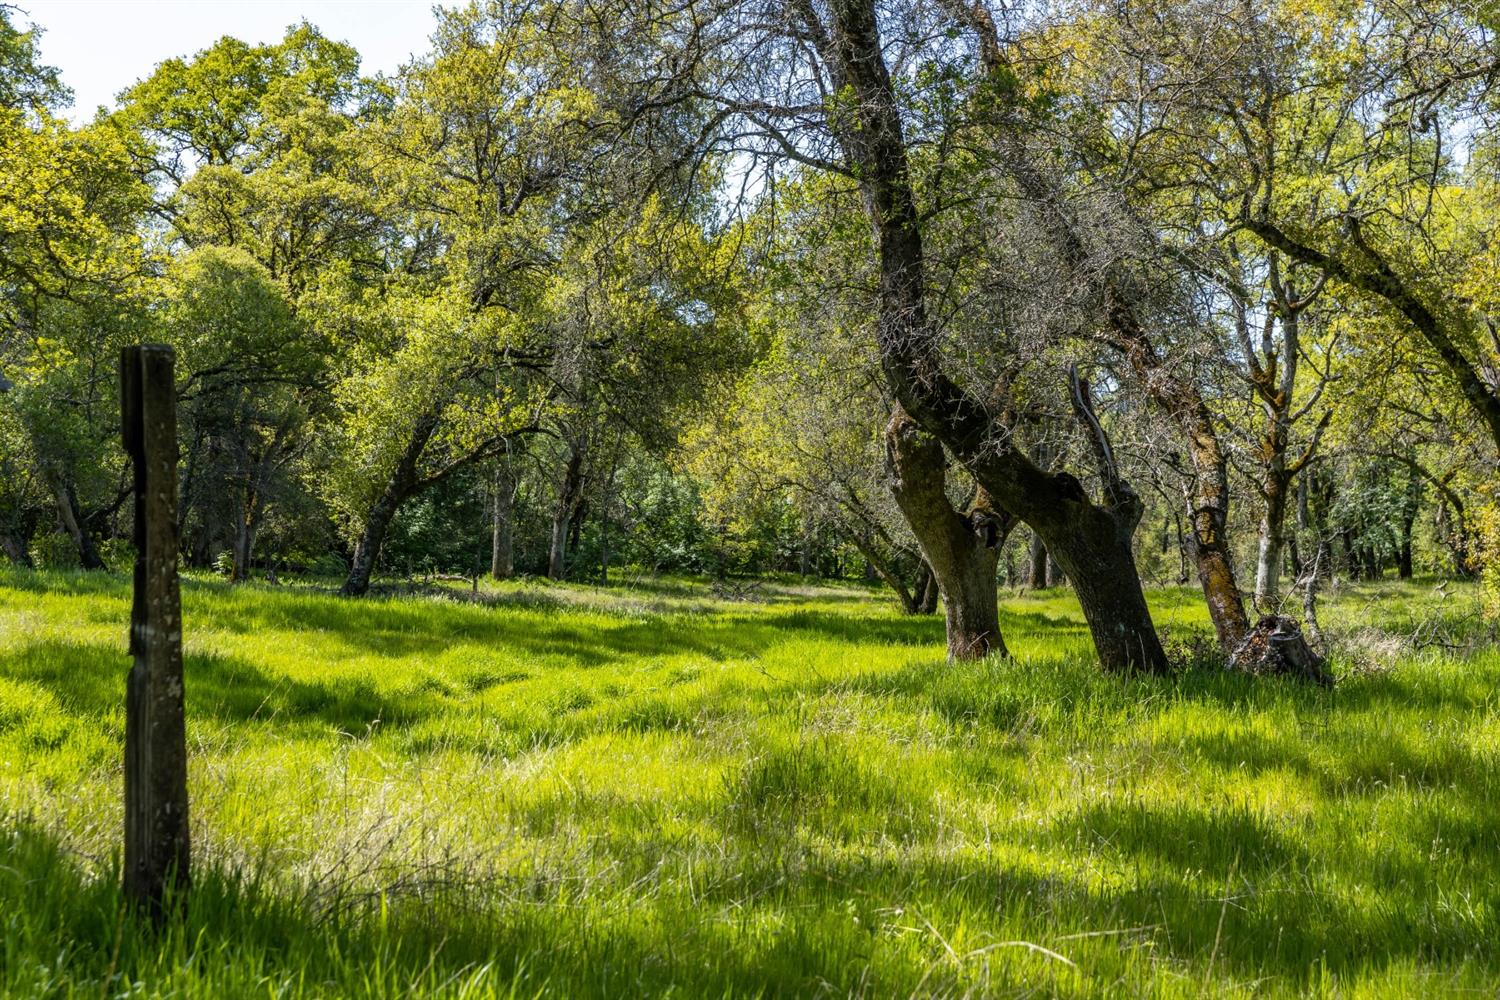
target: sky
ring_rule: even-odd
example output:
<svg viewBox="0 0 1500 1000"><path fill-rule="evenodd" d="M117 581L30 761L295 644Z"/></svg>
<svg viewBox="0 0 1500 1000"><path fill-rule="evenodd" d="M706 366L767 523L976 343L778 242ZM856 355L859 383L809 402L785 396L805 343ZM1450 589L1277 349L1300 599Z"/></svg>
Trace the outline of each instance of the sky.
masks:
<svg viewBox="0 0 1500 1000"><path fill-rule="evenodd" d="M98 105L114 106L114 95L149 74L160 61L176 56L191 56L227 33L252 43L279 41L288 25L306 19L332 38L352 43L361 54L363 72L393 71L412 56L426 51L434 22L431 0L146 0L13 0L23 13L14 23L30 22L44 29L40 44L42 62L60 68L63 80L74 92L73 119L88 120Z"/></svg>

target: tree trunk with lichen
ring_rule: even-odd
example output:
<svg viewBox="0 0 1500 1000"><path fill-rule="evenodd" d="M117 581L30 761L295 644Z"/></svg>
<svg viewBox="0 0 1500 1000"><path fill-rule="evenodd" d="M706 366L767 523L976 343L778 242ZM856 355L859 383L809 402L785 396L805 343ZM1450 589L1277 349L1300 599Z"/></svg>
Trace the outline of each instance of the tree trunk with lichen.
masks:
<svg viewBox="0 0 1500 1000"><path fill-rule="evenodd" d="M934 330L927 314L923 238L908 166L902 120L884 55L874 4L868 0L837 0L829 5L826 31L810 4L799 8L811 41L822 49L834 90L851 95L849 119L833 128L847 165L857 175L878 258L879 278L876 336L886 380L899 403L920 427L939 438L994 502L1035 529L1074 585L1104 669L1164 671L1168 664L1147 607L1130 544L1143 509L1138 498L1118 481L1103 504L1092 501L1072 475L1043 471L1018 449L982 404L950 379L941 365Z"/></svg>
<svg viewBox="0 0 1500 1000"><path fill-rule="evenodd" d="M1013 520L997 509L981 489L967 516L954 508L946 493L947 459L939 442L920 428L905 411L897 406L886 428L886 449L892 477L892 491L919 544L941 592L947 627L949 660L976 659L993 654L1009 655L999 628L996 577L997 555Z"/></svg>

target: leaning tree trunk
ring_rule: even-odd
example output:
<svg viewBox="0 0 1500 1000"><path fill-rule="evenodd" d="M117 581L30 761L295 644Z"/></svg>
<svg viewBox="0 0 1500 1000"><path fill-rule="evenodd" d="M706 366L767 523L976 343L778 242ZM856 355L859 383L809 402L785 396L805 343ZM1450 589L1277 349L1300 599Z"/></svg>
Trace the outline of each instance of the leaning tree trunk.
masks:
<svg viewBox="0 0 1500 1000"><path fill-rule="evenodd" d="M387 532L403 499L399 485L392 482L368 511L362 532L356 543L349 571L341 590L343 596L359 597L368 593L372 576Z"/></svg>
<svg viewBox="0 0 1500 1000"><path fill-rule="evenodd" d="M877 342L886 379L900 404L924 429L937 436L997 503L1035 529L1074 584L1103 667L1112 670L1164 670L1168 663L1151 620L1129 541L1142 513L1139 499L1115 482L1107 505L1094 504L1071 475L1043 472L1002 433L986 409L947 376L938 357L936 339L926 311L923 238L909 171L902 121L886 62L874 7L870 0L840 0L829 5L830 25L826 33L811 4L798 7L813 41L821 46L836 90L850 92L849 116L834 129L848 167L856 171L879 259Z"/></svg>
<svg viewBox="0 0 1500 1000"><path fill-rule="evenodd" d="M55 470L44 470L43 479L53 496L57 511L59 524L72 540L79 553L82 568L88 570L101 570L107 568L86 527L77 500L76 491L71 483Z"/></svg>
<svg viewBox="0 0 1500 1000"><path fill-rule="evenodd" d="M388 530L402 504L417 487L419 463L438 425L440 416L438 411L432 410L422 415L416 423L406 446L381 491L367 512L363 529L356 543L350 569L341 590L343 596L362 596L367 593Z"/></svg>
<svg viewBox="0 0 1500 1000"><path fill-rule="evenodd" d="M1079 488L1076 496L1062 497L1052 512L1033 515L1050 553L1067 575L1087 619L1099 660L1106 669L1160 671L1167 669L1166 657L1152 623L1132 551L1131 538L1140 516L1139 501L1100 506L1090 503Z"/></svg>
<svg viewBox="0 0 1500 1000"><path fill-rule="evenodd" d="M997 555L1012 522L1009 515L996 510L982 491L969 517L956 511L945 494L947 459L938 440L921 429L905 410L897 406L886 428L887 455L893 476L892 489L899 506L916 537L942 595L946 619L949 660L980 659L992 653L1009 656L999 628L996 577Z"/></svg>
<svg viewBox="0 0 1500 1000"><path fill-rule="evenodd" d="M850 531L849 536L864 557L867 582L883 581L896 595L905 614L918 614L918 600L892 564L881 555L871 540L860 531Z"/></svg>

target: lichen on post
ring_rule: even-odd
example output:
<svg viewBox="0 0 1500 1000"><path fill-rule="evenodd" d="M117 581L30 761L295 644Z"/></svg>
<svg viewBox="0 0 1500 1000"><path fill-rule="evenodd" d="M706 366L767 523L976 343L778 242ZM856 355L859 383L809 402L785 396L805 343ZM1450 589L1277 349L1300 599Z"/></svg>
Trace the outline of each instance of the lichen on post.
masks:
<svg viewBox="0 0 1500 1000"><path fill-rule="evenodd" d="M121 360L122 436L134 470L134 538L136 554L130 648L134 661L127 679L125 768L124 893L158 919L166 914L168 900L180 903L190 882L190 858L180 597L178 577L177 446L173 350L165 345L125 347Z"/></svg>

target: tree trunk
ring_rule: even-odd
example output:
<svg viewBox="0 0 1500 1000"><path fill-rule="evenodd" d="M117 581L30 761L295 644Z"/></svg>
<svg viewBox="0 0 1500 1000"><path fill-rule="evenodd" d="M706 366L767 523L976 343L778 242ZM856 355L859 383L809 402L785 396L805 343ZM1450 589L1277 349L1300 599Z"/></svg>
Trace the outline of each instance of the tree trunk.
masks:
<svg viewBox="0 0 1500 1000"><path fill-rule="evenodd" d="M1028 574L1027 587L1032 590L1046 589L1047 583L1048 558L1045 546L1040 536L1033 530L1030 536L1028 559Z"/></svg>
<svg viewBox="0 0 1500 1000"><path fill-rule="evenodd" d="M1073 582L1105 670L1165 670L1168 661L1153 627L1129 541L1142 513L1139 499L1116 483L1107 507L1094 504L1071 475L1043 472L1003 434L985 408L944 373L925 306L924 249L901 122L872 0L838 0L830 5L832 27L826 39L821 24L807 26L822 46L836 92L850 92L848 120L835 126L835 137L859 180L878 255L879 271L877 338L886 379L902 407L924 429L938 436L997 503L1035 529Z"/></svg>
<svg viewBox="0 0 1500 1000"><path fill-rule="evenodd" d="M1189 380L1170 374L1126 303L1115 301L1111 328L1122 342L1128 359L1157 406L1176 421L1186 440L1192 467L1189 519L1199 579L1221 649L1228 653L1238 646L1250 626L1235 575L1227 529L1230 494L1226 461L1211 415L1196 387Z"/></svg>
<svg viewBox="0 0 1500 1000"><path fill-rule="evenodd" d="M917 600L891 564L879 554L871 541L861 533L852 531L849 536L864 557L867 576L873 576L866 582L884 581L896 595L905 614L918 614Z"/></svg>
<svg viewBox="0 0 1500 1000"><path fill-rule="evenodd" d="M1266 478L1263 488L1263 508L1259 530L1255 598L1256 607L1269 613L1280 598L1280 576L1285 550L1285 521L1289 490L1288 478L1274 470Z"/></svg>
<svg viewBox="0 0 1500 1000"><path fill-rule="evenodd" d="M90 533L86 530L73 483L54 470L44 469L43 479L53 496L57 511L59 524L73 541L79 553L81 567L86 570L101 570L107 568L95 545Z"/></svg>
<svg viewBox="0 0 1500 1000"><path fill-rule="evenodd" d="M250 578L254 544L264 512L264 504L258 491L252 487L247 492L243 509L236 518L234 542L232 552L231 583L240 583Z"/></svg>
<svg viewBox="0 0 1500 1000"><path fill-rule="evenodd" d="M1398 577L1402 580L1410 580L1413 575L1413 537L1415 522L1421 506L1423 481L1415 467L1408 466L1407 471L1408 479L1404 505L1401 514L1401 530L1398 554Z"/></svg>
<svg viewBox="0 0 1500 1000"><path fill-rule="evenodd" d="M381 492L368 511L363 529L355 546L349 572L341 589L343 596L362 596L368 592L372 576L387 532L401 505L418 486L417 471L424 451L439 423L439 412L435 410L426 413L417 421L407 445Z"/></svg>
<svg viewBox="0 0 1500 1000"><path fill-rule="evenodd" d="M549 553L548 576L555 580L562 580L565 573L570 527L576 514L582 487L582 471L585 454L585 444L581 441L572 445L561 482L553 517Z"/></svg>
<svg viewBox="0 0 1500 1000"><path fill-rule="evenodd" d="M1304 572L1305 562L1301 554L1300 539L1310 526L1309 495L1309 487L1311 471L1299 478L1296 493L1297 500L1295 530L1288 541L1288 548L1292 571L1294 578L1300 580Z"/></svg>
<svg viewBox="0 0 1500 1000"><path fill-rule="evenodd" d="M574 506L572 514L568 520L567 533L567 553L570 558L576 555L581 543L589 511L589 506L587 498L581 495Z"/></svg>
<svg viewBox="0 0 1500 1000"><path fill-rule="evenodd" d="M253 528L242 518L236 521L234 542L232 548L232 560L230 582L236 584L243 582L249 577L250 563L253 545Z"/></svg>
<svg viewBox="0 0 1500 1000"><path fill-rule="evenodd" d="M342 596L358 597L367 594L385 536L403 498L396 484L392 482L373 505L366 516L364 528L356 544L348 575L341 589Z"/></svg>
<svg viewBox="0 0 1500 1000"><path fill-rule="evenodd" d="M1046 560L1045 572L1047 588L1053 588L1064 586L1067 581L1066 575L1055 560L1049 555Z"/></svg>
<svg viewBox="0 0 1500 1000"><path fill-rule="evenodd" d="M0 551L15 564L23 568L30 569L34 568L34 563L30 555L25 541L10 532L0 532Z"/></svg>
<svg viewBox="0 0 1500 1000"><path fill-rule="evenodd" d="M501 580L510 578L514 572L513 516L515 496L517 487L516 478L511 471L508 458L502 456L496 460L494 480L491 564L490 573L493 579Z"/></svg>
<svg viewBox="0 0 1500 1000"><path fill-rule="evenodd" d="M905 411L897 407L886 429L887 454L893 475L892 489L898 504L917 539L941 591L946 617L949 660L979 659L991 654L1008 655L999 627L996 576L997 556L1012 523L1010 516L994 509L983 492L968 518L953 508L945 492L947 459L939 442L919 427Z"/></svg>
<svg viewBox="0 0 1500 1000"><path fill-rule="evenodd" d="M921 581L921 595L917 609L918 613L925 615L935 614L938 606L940 594L940 588L936 576L924 559Z"/></svg>

